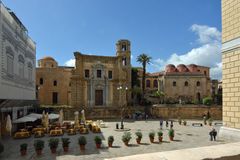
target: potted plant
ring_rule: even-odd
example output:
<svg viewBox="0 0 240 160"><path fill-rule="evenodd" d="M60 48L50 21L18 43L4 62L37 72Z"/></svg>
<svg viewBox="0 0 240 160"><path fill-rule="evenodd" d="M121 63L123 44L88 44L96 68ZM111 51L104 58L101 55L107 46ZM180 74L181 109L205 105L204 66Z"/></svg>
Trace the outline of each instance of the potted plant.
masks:
<svg viewBox="0 0 240 160"><path fill-rule="evenodd" d="M182 120L180 116L178 119L179 126L180 125L182 124Z"/></svg>
<svg viewBox="0 0 240 160"><path fill-rule="evenodd" d="M149 134L149 138L151 143L153 143L154 142L155 132L153 131L152 130Z"/></svg>
<svg viewBox="0 0 240 160"><path fill-rule="evenodd" d="M138 131L134 134L137 136L136 140L137 144L140 144L141 142L142 136L142 132L140 131Z"/></svg>
<svg viewBox="0 0 240 160"><path fill-rule="evenodd" d="M174 130L172 129L170 129L168 133L169 137L169 138L172 142L174 138Z"/></svg>
<svg viewBox="0 0 240 160"><path fill-rule="evenodd" d="M56 149L57 149L59 143L59 139L57 138L53 138L49 139L49 146L51 150L51 151L53 154L56 153Z"/></svg>
<svg viewBox="0 0 240 160"><path fill-rule="evenodd" d="M69 148L69 144L71 143L69 140L69 138L64 138L60 139L62 140L62 145L64 152L68 152Z"/></svg>
<svg viewBox="0 0 240 160"><path fill-rule="evenodd" d="M114 141L114 137L113 136L109 136L108 139L108 146L111 147L112 147L113 141Z"/></svg>
<svg viewBox="0 0 240 160"><path fill-rule="evenodd" d="M209 118L208 121L209 126L213 125L212 124L212 120L213 122L212 118Z"/></svg>
<svg viewBox="0 0 240 160"><path fill-rule="evenodd" d="M44 141L42 140L35 140L34 143L35 150L37 154L37 155L41 155L42 154L42 150L44 147Z"/></svg>
<svg viewBox="0 0 240 160"><path fill-rule="evenodd" d="M97 149L101 148L102 141L101 137L97 136L95 136L94 141L95 139L96 148L99 148Z"/></svg>
<svg viewBox="0 0 240 160"><path fill-rule="evenodd" d="M27 143L24 143L20 145L20 151L22 156L26 155L27 151L27 145L28 147Z"/></svg>
<svg viewBox="0 0 240 160"><path fill-rule="evenodd" d="M162 142L163 136L163 132L162 131L158 131L157 135L158 134L159 143L160 142Z"/></svg>
<svg viewBox="0 0 240 160"><path fill-rule="evenodd" d="M130 140L132 137L131 138L131 133L129 132L124 132L123 137L122 135L122 140L127 147L128 145L128 144Z"/></svg>
<svg viewBox="0 0 240 160"><path fill-rule="evenodd" d="M87 140L86 140L85 136L80 136L78 140L79 146L80 146L80 150L83 150L81 151L85 150L85 145L87 144Z"/></svg>
<svg viewBox="0 0 240 160"><path fill-rule="evenodd" d="M187 125L187 121L185 119L183 122L184 127L185 126Z"/></svg>

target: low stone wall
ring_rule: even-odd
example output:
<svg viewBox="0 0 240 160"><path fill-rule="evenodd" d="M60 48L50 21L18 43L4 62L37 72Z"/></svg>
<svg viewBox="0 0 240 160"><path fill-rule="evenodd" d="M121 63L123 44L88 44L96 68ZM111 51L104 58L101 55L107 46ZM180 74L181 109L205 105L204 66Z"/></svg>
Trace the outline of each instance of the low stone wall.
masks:
<svg viewBox="0 0 240 160"><path fill-rule="evenodd" d="M156 105L151 108L151 114L156 117L165 118L176 118L180 117L183 119L202 119L202 118L204 114L207 115L208 111L213 119L218 120L222 120L222 106L211 106L211 107L203 105L168 105L162 104L164 105Z"/></svg>
<svg viewBox="0 0 240 160"><path fill-rule="evenodd" d="M93 107L95 108L90 108L84 109L85 113L86 119L117 119L121 117L122 109L118 107ZM64 117L65 120L74 120L74 112L78 110L80 115L81 113L82 108L62 108L63 109ZM144 107L129 107L124 111L123 115L127 115L131 114L131 115L137 111L145 112L144 111ZM58 113L61 108L55 108L54 107L54 112Z"/></svg>

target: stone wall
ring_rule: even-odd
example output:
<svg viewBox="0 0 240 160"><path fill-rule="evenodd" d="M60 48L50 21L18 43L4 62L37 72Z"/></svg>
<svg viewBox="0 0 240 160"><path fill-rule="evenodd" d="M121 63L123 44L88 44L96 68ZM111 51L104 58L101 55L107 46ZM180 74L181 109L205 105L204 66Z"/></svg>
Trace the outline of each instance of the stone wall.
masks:
<svg viewBox="0 0 240 160"><path fill-rule="evenodd" d="M213 119L217 120L221 120L222 118L222 107L220 106L215 106L209 107L202 105L183 105L185 106L179 105L159 105L152 107L151 110L152 115L157 117L164 118L176 118L180 117L183 119L202 119L202 118L205 113L206 116L208 112L208 110Z"/></svg>
<svg viewBox="0 0 240 160"><path fill-rule="evenodd" d="M221 106L217 106L209 107L201 105L188 105L184 106L176 105L160 105L156 106L150 107L150 110L154 117L169 118L178 118L180 114L182 119L202 119L203 114L207 114L208 109L213 119L218 120L222 119L222 108ZM117 119L121 117L122 109L118 107L93 107L95 108L91 108L85 109L85 113L86 119ZM77 111L81 112L82 108L63 108L64 116L64 120L74 120L74 112ZM131 115L137 111L144 112L144 107L140 106L136 106L134 107L129 107L124 111L123 115L127 115L131 114ZM59 113L60 108L54 108L54 112Z"/></svg>

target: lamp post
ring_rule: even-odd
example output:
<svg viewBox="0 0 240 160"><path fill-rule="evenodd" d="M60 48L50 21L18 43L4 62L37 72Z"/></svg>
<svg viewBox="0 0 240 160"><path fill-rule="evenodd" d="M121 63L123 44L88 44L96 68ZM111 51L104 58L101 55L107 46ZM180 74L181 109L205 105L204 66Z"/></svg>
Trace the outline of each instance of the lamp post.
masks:
<svg viewBox="0 0 240 160"><path fill-rule="evenodd" d="M128 104L126 104L127 102L127 98L125 95L125 99L123 103L123 99L122 99L124 95L124 90L126 93L128 89L127 85L119 85L117 88L117 89L119 92L119 99L121 110L122 108L121 115L121 129L124 129L123 120L123 118L124 106Z"/></svg>

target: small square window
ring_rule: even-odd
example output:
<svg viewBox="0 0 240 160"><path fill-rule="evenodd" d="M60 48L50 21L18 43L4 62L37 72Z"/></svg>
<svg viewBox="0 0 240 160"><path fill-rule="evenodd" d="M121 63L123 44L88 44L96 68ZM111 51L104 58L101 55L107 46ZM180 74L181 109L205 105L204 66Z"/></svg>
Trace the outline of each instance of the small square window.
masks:
<svg viewBox="0 0 240 160"><path fill-rule="evenodd" d="M101 78L101 70L97 70L97 78Z"/></svg>

